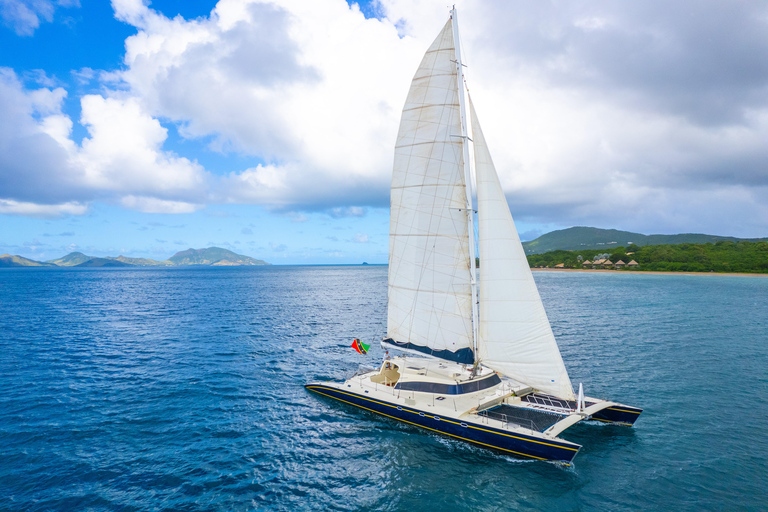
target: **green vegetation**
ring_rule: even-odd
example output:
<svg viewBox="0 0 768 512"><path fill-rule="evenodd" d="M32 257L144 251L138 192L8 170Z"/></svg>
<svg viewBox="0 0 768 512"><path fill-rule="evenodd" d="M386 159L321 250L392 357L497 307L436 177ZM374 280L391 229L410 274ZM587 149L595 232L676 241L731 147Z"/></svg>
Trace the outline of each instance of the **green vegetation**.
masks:
<svg viewBox="0 0 768 512"><path fill-rule="evenodd" d="M167 260L159 261L143 258L133 258L121 256L100 258L86 255L79 252L74 252L60 258L45 262L57 266L72 266L95 267L107 266L110 267L135 266L173 266L174 264ZM118 263L110 263L102 260L111 260Z"/></svg>
<svg viewBox="0 0 768 512"><path fill-rule="evenodd" d="M81 263L74 266L79 267L129 267L133 265L119 261L113 258L93 258Z"/></svg>
<svg viewBox="0 0 768 512"><path fill-rule="evenodd" d="M55 259L46 262L57 266L76 266L87 262L94 258L79 252L72 252L61 258Z"/></svg>
<svg viewBox="0 0 768 512"><path fill-rule="evenodd" d="M4 254L0 256L0 267L28 267L55 266L55 265L47 263L40 262L16 255Z"/></svg>
<svg viewBox="0 0 768 512"><path fill-rule="evenodd" d="M687 243L677 244L617 247L610 249L589 249L577 251L556 250L541 254L528 255L528 262L531 267L552 267L563 262L565 268L582 268L583 261L607 258L614 263L620 260L626 264L633 259L640 265L634 270L625 268L624 271L660 271L707 272L768 273L768 242L728 241L720 241L715 243L697 244Z"/></svg>
<svg viewBox="0 0 768 512"><path fill-rule="evenodd" d="M225 249L214 247L196 250L191 248L185 251L179 252L169 259L174 265L213 265L217 266L262 265L267 265L264 261L241 255Z"/></svg>
<svg viewBox="0 0 768 512"><path fill-rule="evenodd" d="M136 258L126 257L121 255L116 258L108 258L121 262L136 266L172 266L174 265L171 261L167 260L159 261L151 259L143 258Z"/></svg>
<svg viewBox="0 0 768 512"><path fill-rule="evenodd" d="M708 235L704 234L648 235L637 233L610 229L602 229L590 227L573 227L567 229L554 231L541 236L534 240L523 243L526 254L541 254L556 250L570 250L583 251L589 249L593 249L603 253L612 252L622 246L626 246L631 243L637 246L681 244L698 244L715 243L721 241L729 241L733 242L746 241L754 242L767 241L768 239L743 239L732 237Z"/></svg>

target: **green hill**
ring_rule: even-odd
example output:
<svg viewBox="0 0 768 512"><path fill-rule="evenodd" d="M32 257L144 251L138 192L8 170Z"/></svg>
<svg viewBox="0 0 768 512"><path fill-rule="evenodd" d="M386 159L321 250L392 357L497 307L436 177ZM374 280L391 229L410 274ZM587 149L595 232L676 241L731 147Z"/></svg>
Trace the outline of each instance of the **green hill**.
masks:
<svg viewBox="0 0 768 512"><path fill-rule="evenodd" d="M134 267L134 265L120 261L114 258L92 258L87 261L73 266L77 267Z"/></svg>
<svg viewBox="0 0 768 512"><path fill-rule="evenodd" d="M214 247L202 249L190 249L176 253L176 254L168 259L176 265L204 265L227 266L258 265L269 265L266 262L246 256L240 255L225 249Z"/></svg>
<svg viewBox="0 0 768 512"><path fill-rule="evenodd" d="M540 254L555 250L575 250L598 249L608 252L617 247L625 247L631 244L638 246L657 245L697 244L715 243L721 241L728 241L732 242L747 241L753 242L768 241L768 238L746 239L732 237L701 234L649 235L618 230L587 227L573 227L567 229L554 231L541 236L534 240L523 243L526 254Z"/></svg>
<svg viewBox="0 0 768 512"><path fill-rule="evenodd" d="M45 267L56 266L49 263L36 261L16 255L4 254L0 256L0 267Z"/></svg>
<svg viewBox="0 0 768 512"><path fill-rule="evenodd" d="M106 257L100 258L89 256L79 252L73 252L61 258L53 260L49 260L47 263L59 266L126 266L124 265L107 265L103 262L95 262L98 264L93 264L83 265L86 263L102 259L115 261L126 264L130 266L174 266L175 264L168 260L159 261L146 258L134 258L122 256L114 257Z"/></svg>
<svg viewBox="0 0 768 512"><path fill-rule="evenodd" d="M74 266L79 265L88 261L94 258L79 252L72 252L61 258L46 261L49 263L58 266Z"/></svg>
<svg viewBox="0 0 768 512"><path fill-rule="evenodd" d="M125 257L121 255L116 258L110 257L106 258L135 266L174 266L174 263L168 260L159 261L151 259L145 258L137 258Z"/></svg>

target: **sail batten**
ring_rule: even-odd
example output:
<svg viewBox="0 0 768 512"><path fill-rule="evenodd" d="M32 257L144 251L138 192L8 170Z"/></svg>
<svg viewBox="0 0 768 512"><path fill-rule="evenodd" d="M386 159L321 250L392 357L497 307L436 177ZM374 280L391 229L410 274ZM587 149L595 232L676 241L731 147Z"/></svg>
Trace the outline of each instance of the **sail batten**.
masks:
<svg viewBox="0 0 768 512"><path fill-rule="evenodd" d="M480 275L478 356L483 364L539 390L572 400L574 396L570 381L529 266L473 105L470 99L470 114L472 126L478 201Z"/></svg>

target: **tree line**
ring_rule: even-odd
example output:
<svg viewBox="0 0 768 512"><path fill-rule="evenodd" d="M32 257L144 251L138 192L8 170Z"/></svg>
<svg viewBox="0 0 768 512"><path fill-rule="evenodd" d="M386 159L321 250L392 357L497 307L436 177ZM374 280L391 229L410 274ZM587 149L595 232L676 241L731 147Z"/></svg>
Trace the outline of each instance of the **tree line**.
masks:
<svg viewBox="0 0 768 512"><path fill-rule="evenodd" d="M577 251L558 250L527 256L529 264L532 268L537 267L552 267L563 262L565 268L582 268L583 261L607 258L614 263L622 260L625 264L634 259L639 265L635 270L640 271L725 272L754 273L768 273L768 242L745 242L719 241L715 243L693 244L656 245L617 247L609 249L593 249Z"/></svg>

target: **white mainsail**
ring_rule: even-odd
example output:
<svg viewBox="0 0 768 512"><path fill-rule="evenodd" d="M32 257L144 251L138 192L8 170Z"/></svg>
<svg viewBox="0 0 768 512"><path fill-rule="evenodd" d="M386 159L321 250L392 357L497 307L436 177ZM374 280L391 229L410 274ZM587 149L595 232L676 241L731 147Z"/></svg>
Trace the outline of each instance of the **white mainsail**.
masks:
<svg viewBox="0 0 768 512"><path fill-rule="evenodd" d="M461 362L472 362L472 306L470 276L469 236L467 222L463 148L452 20L450 18L426 53L413 79L403 111L396 144L391 193L387 340L407 348Z"/></svg>
<svg viewBox="0 0 768 512"><path fill-rule="evenodd" d="M479 286L479 316L478 359L485 365L536 389L567 399L574 399L573 389L536 286L473 106L470 99L470 114L473 135L478 207L480 273Z"/></svg>

